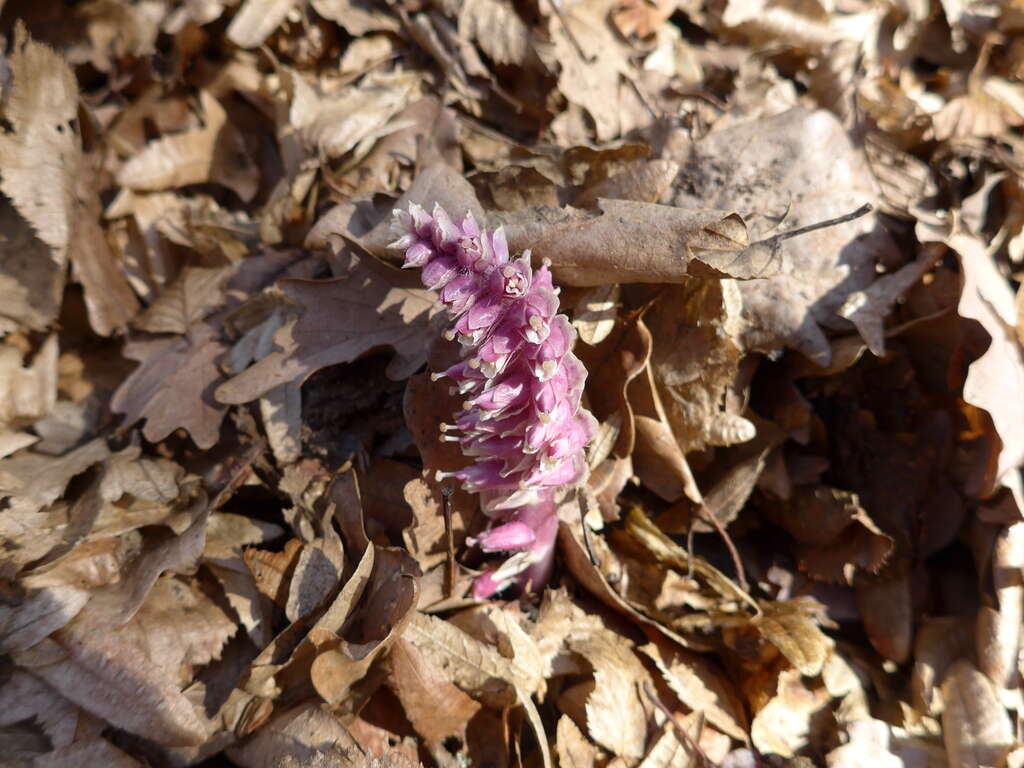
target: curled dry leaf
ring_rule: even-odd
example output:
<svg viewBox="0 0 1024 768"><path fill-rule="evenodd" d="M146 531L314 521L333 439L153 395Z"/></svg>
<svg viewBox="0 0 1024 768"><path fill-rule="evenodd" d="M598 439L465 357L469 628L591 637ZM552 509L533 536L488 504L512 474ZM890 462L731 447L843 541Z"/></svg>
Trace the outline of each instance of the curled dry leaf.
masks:
<svg viewBox="0 0 1024 768"><path fill-rule="evenodd" d="M742 217L724 210L689 210L669 206L623 200L599 199L597 215L568 206L560 209L537 208L509 214L493 214L489 220L491 226L500 224L505 227L511 250L531 249L535 259L550 258L556 279L565 284L585 287L616 283L652 282L681 282L695 275L749 278L771 272L771 265L760 250L745 251L748 245L747 229Z"/></svg>

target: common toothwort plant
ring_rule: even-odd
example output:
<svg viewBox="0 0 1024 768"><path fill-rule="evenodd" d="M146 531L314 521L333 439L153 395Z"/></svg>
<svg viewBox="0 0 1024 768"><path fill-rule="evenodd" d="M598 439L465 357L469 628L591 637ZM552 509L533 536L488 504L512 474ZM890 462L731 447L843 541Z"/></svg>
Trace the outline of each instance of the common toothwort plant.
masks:
<svg viewBox="0 0 1024 768"><path fill-rule="evenodd" d="M472 457L476 463L453 473L438 472L439 478L454 477L469 491L480 494L482 508L492 520L488 530L472 542L486 552L513 553L497 569L483 574L474 582L473 595L482 600L515 582L536 588L546 582L551 570L557 526L556 503L559 493L581 482L586 476L584 449L596 432L596 420L580 403L587 371L571 350L576 335L565 314L558 314L559 300L547 263L534 272L528 251L513 261L501 226L492 233L481 230L471 213L459 225L437 204L430 215L420 206L411 202L407 211L395 210L397 239L390 247L405 250L405 268L422 268L421 280L428 289L437 291L453 323L444 336L462 344L462 361L442 373L431 374L435 380L447 376L465 398L454 424L440 424L442 440L458 441L465 455Z"/></svg>

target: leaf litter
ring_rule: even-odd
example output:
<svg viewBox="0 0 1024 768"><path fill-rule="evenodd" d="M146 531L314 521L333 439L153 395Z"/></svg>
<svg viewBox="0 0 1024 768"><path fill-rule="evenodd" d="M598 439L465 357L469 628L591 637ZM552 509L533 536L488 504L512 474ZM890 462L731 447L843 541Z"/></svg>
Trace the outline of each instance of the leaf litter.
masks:
<svg viewBox="0 0 1024 768"><path fill-rule="evenodd" d="M1024 483L1022 308L1024 57L1020 8L1012 4L634 1L377 3L352 0L68 4L50 1L4 7L0 88L0 734L11 765L496 766L1012 766L1021 764ZM475 496L437 478L467 465L457 444L437 440L460 400L428 375L454 363L434 295L397 266L391 213L413 203L503 230L512 251L549 262L589 377L582 400L597 420L586 486L559 506L556 568L548 584L476 603L470 587L491 561L475 544L489 523Z"/></svg>

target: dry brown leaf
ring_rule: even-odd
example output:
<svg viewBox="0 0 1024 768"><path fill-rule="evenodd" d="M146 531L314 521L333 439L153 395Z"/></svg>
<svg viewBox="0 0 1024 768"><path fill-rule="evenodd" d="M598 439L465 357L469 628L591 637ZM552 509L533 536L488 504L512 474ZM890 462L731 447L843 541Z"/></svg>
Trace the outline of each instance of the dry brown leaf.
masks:
<svg viewBox="0 0 1024 768"><path fill-rule="evenodd" d="M233 762L245 768L282 768L289 765L300 766L322 766L326 768L369 768L366 757L356 741L336 717L315 702L308 702L277 713L248 739L227 751ZM337 758L323 761L324 756ZM348 758L340 760L339 752Z"/></svg>
<svg viewBox="0 0 1024 768"><path fill-rule="evenodd" d="M192 681L195 670L220 657L222 649L237 629L235 622L212 600L200 591L197 586L175 577L165 576L156 582L143 604L131 620L116 630L125 639L131 642L145 654L149 661L183 686Z"/></svg>
<svg viewBox="0 0 1024 768"><path fill-rule="evenodd" d="M959 660L949 669L942 684L942 692L946 707L942 717L943 735L950 765L959 768L980 768L984 766L997 766L1016 741L1011 722L991 683L969 660Z"/></svg>
<svg viewBox="0 0 1024 768"><path fill-rule="evenodd" d="M63 284L62 273L68 259L67 251L74 233L75 187L82 149L73 123L77 120L77 86L74 76L62 58L50 48L30 39L23 25L18 24L12 50L6 61L8 83L5 87L3 117L9 127L0 135L0 164L3 168L0 189L31 226L38 238L49 247L52 266L36 267L52 274L55 279L52 296L39 296L45 306L58 296Z"/></svg>
<svg viewBox="0 0 1024 768"><path fill-rule="evenodd" d="M57 749L67 746L75 740L80 714L76 707L40 680L24 670L14 668L10 673L0 691L0 727L7 727L22 722L31 721L46 739L45 747Z"/></svg>
<svg viewBox="0 0 1024 768"><path fill-rule="evenodd" d="M876 197L873 178L836 119L829 112L794 109L776 117L749 121L712 133L675 157L688 181L686 188L678 188L672 202L687 208L712 208L756 212L768 222L783 220L785 229L807 225L849 213ZM874 278L874 261L887 244L887 236L864 238L876 225L870 216L788 240L780 245L778 275L739 282L746 327L741 338L746 349L767 350L789 345L823 366L830 361L829 345L819 325L836 325L835 314L850 293L866 288ZM751 240L770 234L752 226ZM757 277L756 273L738 276Z"/></svg>
<svg viewBox="0 0 1024 768"><path fill-rule="evenodd" d="M58 341L56 335L50 335L36 353L30 365L23 366L21 350L11 345L0 346L0 427L7 429L19 429L48 415L53 409L57 400L57 377ZM8 454L0 452L0 458Z"/></svg>
<svg viewBox="0 0 1024 768"><path fill-rule="evenodd" d="M864 509L857 494L823 486L795 488L787 505L766 508L769 518L787 530L800 544L800 567L813 578L828 582L853 584L857 572L877 573L893 551L894 543L892 538L880 530Z"/></svg>
<svg viewBox="0 0 1024 768"><path fill-rule="evenodd" d="M797 670L783 670L778 674L777 694L757 712L751 724L751 740L756 748L763 753L773 753L785 757L791 757L809 742L812 716L828 704L830 697L826 690L819 686L808 686Z"/></svg>
<svg viewBox="0 0 1024 768"><path fill-rule="evenodd" d="M379 7L371 0L311 0L311 4L319 15L335 22L355 38L359 38L369 32L398 32L400 24L397 18Z"/></svg>
<svg viewBox="0 0 1024 768"><path fill-rule="evenodd" d="M702 713L709 723L733 738L742 741L747 737L747 727L742 705L726 675L705 657L661 640L657 640L638 649L654 661L669 686L683 704L693 711Z"/></svg>
<svg viewBox="0 0 1024 768"><path fill-rule="evenodd" d="M649 681L649 675L635 654L631 645L625 638L607 630L569 638L569 648L583 657L594 669L594 688L586 700L586 724L591 737L614 754L629 759L640 759L644 754L648 726L647 717L641 697L644 683Z"/></svg>
<svg viewBox="0 0 1024 768"><path fill-rule="evenodd" d="M435 662L407 641L399 639L389 653L391 671L390 684L401 703L406 714L416 730L423 738L431 740L442 740L452 735L464 740L467 724L480 708L479 704L451 683Z"/></svg>
<svg viewBox="0 0 1024 768"><path fill-rule="evenodd" d="M999 77L972 77L968 78L968 92L952 99L932 117L934 137L941 141L952 139L975 138L984 138L996 136L1024 123L1024 89L1021 85Z"/></svg>
<svg viewBox="0 0 1024 768"><path fill-rule="evenodd" d="M530 31L518 15L513 4L499 0L472 0L458 4L458 31L461 38L474 41L495 64L525 67L536 57L532 44Z"/></svg>
<svg viewBox="0 0 1024 768"><path fill-rule="evenodd" d="M884 317L890 313L896 301L912 287L943 256L938 248L929 248L919 255L916 260L905 265L895 272L879 278L866 288L849 294L843 304L837 311L838 315L852 321L874 355L881 357L885 354L884 333Z"/></svg>
<svg viewBox="0 0 1024 768"><path fill-rule="evenodd" d="M559 719L556 732L556 746L559 766L563 768L593 768L595 761L598 756L598 749L589 742L572 719L567 715L563 714Z"/></svg>
<svg viewBox="0 0 1024 768"><path fill-rule="evenodd" d="M243 48L254 48L260 46L270 34L279 27L296 4L298 0L246 0L232 20L226 32L228 38L236 45Z"/></svg>
<svg viewBox="0 0 1024 768"><path fill-rule="evenodd" d="M132 341L124 347L124 355L142 364L121 384L111 401L112 410L124 414L126 423L131 424L142 419L147 420L142 434L151 442L158 442L179 428L185 429L198 447L206 449L216 444L227 406L214 400L212 389L224 378L216 364L228 347L217 339L214 329L204 323L193 327L187 336Z"/></svg>
<svg viewBox="0 0 1024 768"><path fill-rule="evenodd" d="M826 765L830 768L859 768L863 766L879 766L879 768L904 768L905 762L890 751L890 726L882 720L866 719L851 723L846 728L848 742L830 752L826 757Z"/></svg>
<svg viewBox="0 0 1024 768"><path fill-rule="evenodd" d="M972 650L973 628L959 617L929 618L923 621L916 634L914 649L914 663L911 681L913 706L925 714L936 715L944 709L940 688L949 666L959 659L969 655Z"/></svg>
<svg viewBox="0 0 1024 768"><path fill-rule="evenodd" d="M642 38L649 36L675 12L679 4L677 0L619 0L618 7L613 16L614 22L622 35L627 37L634 35Z"/></svg>
<svg viewBox="0 0 1024 768"><path fill-rule="evenodd" d="M424 363L427 342L431 333L428 321L438 310L432 295L428 291L393 287L379 270L357 262L348 276L329 281L285 280L280 287L288 297L307 309L294 327L288 327L277 334L277 340L284 351L273 353L217 388L217 399L224 403L243 403L259 397L277 386L292 381L303 381L321 367L352 361L376 347L389 346L396 350L396 356L388 366L388 375L397 380L407 377Z"/></svg>
<svg viewBox="0 0 1024 768"><path fill-rule="evenodd" d="M979 667L998 688L1012 687L1016 672L1024 603L1024 523L1018 522L1003 528L996 541L992 557L992 570L996 601L995 609L984 607L979 611L976 633L976 645Z"/></svg>
<svg viewBox="0 0 1024 768"><path fill-rule="evenodd" d="M199 96L205 126L200 129L156 140L128 160L118 173L118 183L127 189L142 191L156 191L209 182L219 184L232 190L244 201L251 200L259 187L259 169L249 158L244 138L234 123L229 122L225 109L210 93L203 91Z"/></svg>
<svg viewBox="0 0 1024 768"><path fill-rule="evenodd" d="M290 125L298 132L309 147L314 148L322 158L338 158L355 148L362 142L382 136L401 127L391 122L392 118L416 100L421 79L418 73L375 74L366 78L357 86L351 86L337 93L322 96L298 72L288 71L286 76L290 77L293 94L289 116Z"/></svg>
<svg viewBox="0 0 1024 768"><path fill-rule="evenodd" d="M760 602L761 613L749 622L765 639L772 643L801 674L808 676L818 675L834 646L834 642L822 632L818 625L825 607L812 598L802 597L782 602Z"/></svg>
<svg viewBox="0 0 1024 768"><path fill-rule="evenodd" d="M199 322L214 309L224 302L223 289L233 270L229 268L209 268L194 266L186 266L176 280L164 289L156 299L137 319L134 324L138 329L153 333L164 333L183 334L194 324Z"/></svg>
<svg viewBox="0 0 1024 768"><path fill-rule="evenodd" d="M107 458L110 454L104 440L96 439L59 458L38 455L27 452L0 461L0 497L13 497L6 515L35 513L59 498L72 478L83 472L91 466Z"/></svg>
<svg viewBox="0 0 1024 768"><path fill-rule="evenodd" d="M559 71L558 88L569 101L585 109L594 121L596 138L600 142L614 139L632 127L628 122L632 117L628 110L619 109L620 77L632 75L627 48L617 37L607 18L616 0L585 0L569 6L561 13L550 17L548 30L555 47L549 55L554 65L548 67Z"/></svg>
<svg viewBox="0 0 1024 768"><path fill-rule="evenodd" d="M960 316L977 321L992 338L992 342L983 355L971 364L963 388L963 400L989 412L1002 444L993 478L988 478L980 493L985 494L1007 473L1024 463L1024 434L1015 426L1024 422L1024 400L1004 396L1007 391L1024 390L1024 355L1015 333L1016 316L1013 293L980 239L967 233L957 233L941 238L932 231L921 228L917 234L922 241L941 239L959 254L965 282L958 309Z"/></svg>
<svg viewBox="0 0 1024 768"><path fill-rule="evenodd" d="M152 664L142 651L122 636L103 627L89 627L70 624L32 649L14 655L16 662L57 690L66 698L87 711L132 733L141 734L161 744L186 746L200 744L208 737L207 728L189 700L181 694L174 679Z"/></svg>
<svg viewBox="0 0 1024 768"><path fill-rule="evenodd" d="M741 217L728 211L690 210L655 204L603 198L597 201L598 215L570 207L555 210L540 208L513 213L494 213L489 219L491 226L500 224L505 227L511 251L531 249L534 258L550 258L556 279L568 285L587 287L615 283L650 282L682 282L692 275L750 277L771 273L770 256L754 251L747 253L747 229Z"/></svg>

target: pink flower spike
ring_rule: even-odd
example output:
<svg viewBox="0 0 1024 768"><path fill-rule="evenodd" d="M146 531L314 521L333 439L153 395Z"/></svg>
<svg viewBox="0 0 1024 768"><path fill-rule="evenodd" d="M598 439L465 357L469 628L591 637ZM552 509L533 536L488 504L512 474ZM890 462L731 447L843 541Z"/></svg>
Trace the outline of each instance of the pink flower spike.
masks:
<svg viewBox="0 0 1024 768"><path fill-rule="evenodd" d="M558 314L559 300L547 263L534 272L527 252L512 261L503 228L488 234L469 213L457 225L438 204L431 215L412 203L406 212L395 212L396 248L404 249L406 266L421 266L424 285L437 291L453 324L443 335L450 340L459 339L463 361L432 377L448 377L465 399L453 425L441 424L440 439L458 443L464 455L475 460L470 466L437 476L458 479L467 491L480 494L481 509L498 523L474 541L485 553L511 553L497 569L483 574L474 582L473 597L483 600L512 584L529 589L541 589L551 572L557 528L556 502L563 492L584 481L588 469L583 450L596 432L596 420L580 405L587 371L571 350L576 335L566 316Z"/></svg>

